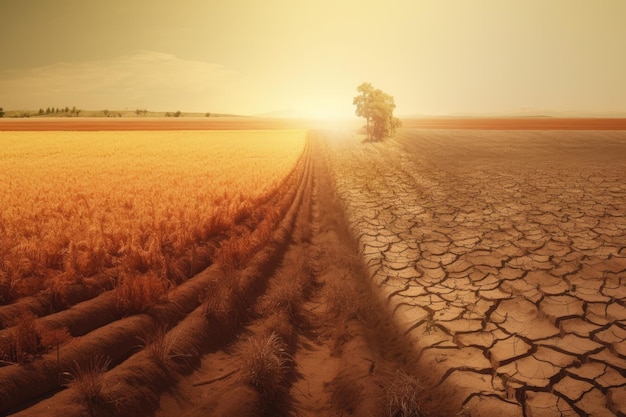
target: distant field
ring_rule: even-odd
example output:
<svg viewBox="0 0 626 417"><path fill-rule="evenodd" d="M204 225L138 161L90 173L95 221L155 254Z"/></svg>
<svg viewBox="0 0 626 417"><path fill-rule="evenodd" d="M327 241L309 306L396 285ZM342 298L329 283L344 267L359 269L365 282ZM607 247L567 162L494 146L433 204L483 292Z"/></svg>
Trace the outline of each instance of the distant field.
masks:
<svg viewBox="0 0 626 417"><path fill-rule="evenodd" d="M259 201L269 196L292 169L303 149L306 132L298 130L266 131L155 132L0 132L0 229L0 304L28 295L55 284L60 279L71 282L97 273L105 268L125 265L136 273L157 270L159 274L176 275L171 260L184 256L190 248L233 226L237 220L248 215Z"/></svg>
<svg viewBox="0 0 626 417"><path fill-rule="evenodd" d="M175 118L171 117L127 118L83 117L78 118L64 117L57 118L32 118L12 119L8 118L0 119L0 131L47 131L51 130L82 131L138 130L262 130L285 129L305 129L310 122L298 119L285 119L242 117L217 117L213 118L199 117L185 117Z"/></svg>
<svg viewBox="0 0 626 417"><path fill-rule="evenodd" d="M154 117L142 118L138 117L120 118L88 117L72 118L48 118L0 119L0 131L5 130L21 131L26 130L157 130L204 130L301 129L357 128L364 124L363 119L351 118L330 120L265 118L253 117L182 117L178 118L166 117ZM626 130L626 118L557 118L547 117L487 118L457 117L439 117L435 118L402 118L403 127L425 129L469 129L492 130Z"/></svg>
<svg viewBox="0 0 626 417"><path fill-rule="evenodd" d="M421 118L403 119L403 127L411 128L432 129L469 129L492 130L626 130L626 118L564 118L542 117L519 117L511 118L507 117L497 118L448 117L442 117L438 118Z"/></svg>

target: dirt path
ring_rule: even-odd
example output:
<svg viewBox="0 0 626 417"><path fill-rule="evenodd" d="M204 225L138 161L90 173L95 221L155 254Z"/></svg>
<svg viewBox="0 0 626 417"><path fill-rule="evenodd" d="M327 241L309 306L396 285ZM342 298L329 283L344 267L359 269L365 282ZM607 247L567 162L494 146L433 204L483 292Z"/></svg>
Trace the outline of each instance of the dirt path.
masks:
<svg viewBox="0 0 626 417"><path fill-rule="evenodd" d="M360 258L356 253L324 161L320 142L313 133L313 177L311 201L302 205L292 239L278 268L269 279L268 288L253 307L253 317L239 333L233 343L205 355L199 368L181 382L176 389L162 396L157 416L286 416L385 415L387 408L393 412L404 407L415 416L419 411L415 398L417 394L417 381L403 372L404 348L395 329L385 315L378 314L382 309L365 278Z"/></svg>
<svg viewBox="0 0 626 417"><path fill-rule="evenodd" d="M379 143L363 143L349 132L328 137L338 188L373 282L380 287L398 321L415 341L426 382L425 409L434 414L484 416L601 416L626 415L626 234L626 135L622 132L493 132L406 130L397 139Z"/></svg>

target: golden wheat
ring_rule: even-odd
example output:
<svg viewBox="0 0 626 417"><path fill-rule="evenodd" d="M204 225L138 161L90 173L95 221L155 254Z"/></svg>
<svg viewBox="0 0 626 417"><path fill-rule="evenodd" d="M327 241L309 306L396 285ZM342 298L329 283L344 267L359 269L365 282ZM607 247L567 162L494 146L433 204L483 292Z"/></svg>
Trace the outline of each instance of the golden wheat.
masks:
<svg viewBox="0 0 626 417"><path fill-rule="evenodd" d="M0 303L36 292L58 280L74 282L114 266L140 273L154 272L163 277L168 262L215 235L227 230L274 190L293 168L304 147L305 131L295 130L270 131L44 132L0 132Z"/></svg>

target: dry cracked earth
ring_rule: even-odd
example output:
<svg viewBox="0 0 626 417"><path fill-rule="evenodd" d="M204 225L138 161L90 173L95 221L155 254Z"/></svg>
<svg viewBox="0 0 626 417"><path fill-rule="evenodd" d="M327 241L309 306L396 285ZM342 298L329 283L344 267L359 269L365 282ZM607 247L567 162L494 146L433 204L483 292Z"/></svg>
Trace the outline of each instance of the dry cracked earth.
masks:
<svg viewBox="0 0 626 417"><path fill-rule="evenodd" d="M382 143L368 143L352 132L329 133L327 150L335 175L335 182L353 232L374 284L379 287L396 319L415 343L424 386L423 407L433 415L510 416L626 416L626 132L410 130L406 129Z"/></svg>

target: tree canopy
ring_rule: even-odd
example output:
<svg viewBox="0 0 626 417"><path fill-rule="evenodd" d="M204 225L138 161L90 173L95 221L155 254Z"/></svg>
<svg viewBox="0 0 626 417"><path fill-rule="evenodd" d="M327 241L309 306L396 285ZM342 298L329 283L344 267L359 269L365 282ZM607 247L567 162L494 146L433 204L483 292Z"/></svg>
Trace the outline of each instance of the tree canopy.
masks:
<svg viewBox="0 0 626 417"><path fill-rule="evenodd" d="M366 119L366 129L368 140L381 140L386 137L393 135L396 128L400 126L400 120L393 116L393 112L396 107L393 97L379 89L375 89L372 84L365 82L358 86L357 90L360 94L353 98L353 104L356 105L356 115Z"/></svg>

